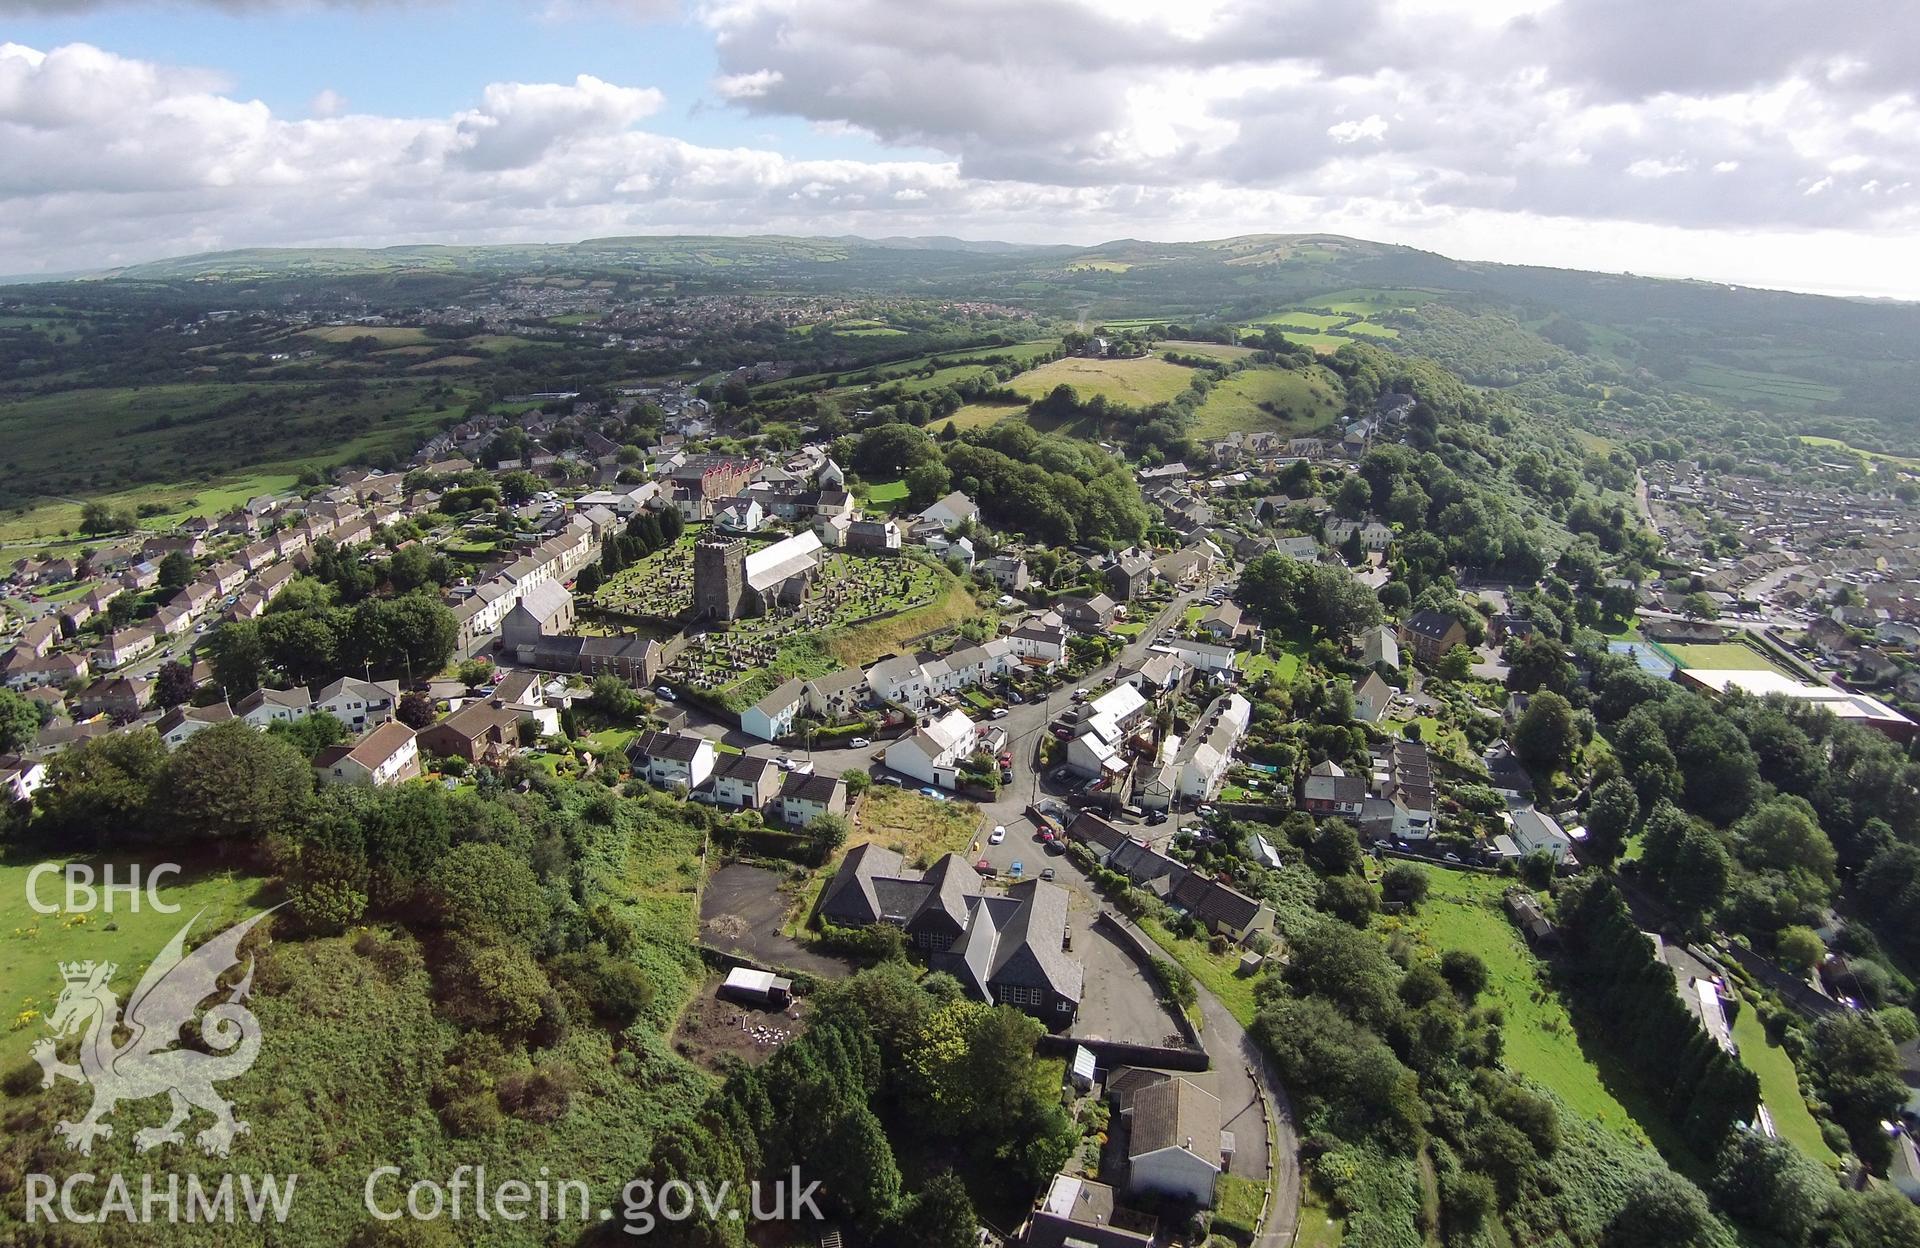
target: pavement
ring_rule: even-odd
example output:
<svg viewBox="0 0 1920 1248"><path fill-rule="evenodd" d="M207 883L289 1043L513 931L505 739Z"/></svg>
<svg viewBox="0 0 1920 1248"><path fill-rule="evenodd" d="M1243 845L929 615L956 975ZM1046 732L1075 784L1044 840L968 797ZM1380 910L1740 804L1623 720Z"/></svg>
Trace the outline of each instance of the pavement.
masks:
<svg viewBox="0 0 1920 1248"><path fill-rule="evenodd" d="M848 961L818 952L780 933L791 901L787 893L780 891L781 874L766 868L733 863L714 872L707 881L701 897L701 935L704 942L716 948L741 955L763 965L779 967L831 978L847 976L853 968Z"/></svg>

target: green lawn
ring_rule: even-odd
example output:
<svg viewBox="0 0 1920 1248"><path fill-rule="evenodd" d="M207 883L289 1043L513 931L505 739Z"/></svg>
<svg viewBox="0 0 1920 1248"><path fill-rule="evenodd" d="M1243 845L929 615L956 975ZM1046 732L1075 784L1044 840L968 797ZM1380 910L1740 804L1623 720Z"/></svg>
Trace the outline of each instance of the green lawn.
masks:
<svg viewBox="0 0 1920 1248"><path fill-rule="evenodd" d="M1152 919L1142 919L1137 926L1199 982L1216 996L1232 1016L1244 1027L1251 1027L1256 1010L1254 987L1256 979L1237 974L1238 954L1232 951L1217 955L1206 944L1177 937Z"/></svg>
<svg viewBox="0 0 1920 1248"><path fill-rule="evenodd" d="M1030 398L1041 398L1062 383L1073 387L1083 402L1103 394L1109 402L1134 407L1144 407L1169 400L1188 388L1194 374L1191 369L1150 356L1130 359L1097 359L1072 357L1052 362L1019 375L1007 383L1010 388Z"/></svg>
<svg viewBox="0 0 1920 1248"><path fill-rule="evenodd" d="M27 878L35 862L12 861L0 866L0 1002L4 1002L8 1029L0 1038L0 1071L24 1062L31 1044L47 1033L42 1019L63 988L56 966L63 961L113 961L119 966L112 985L125 998L155 955L191 917L202 913L188 940L195 943L273 903L263 898L263 881L253 876L200 869L173 876L157 890L164 904L180 906L178 913L161 913L148 907L144 891L136 913L124 893L114 895L114 913L38 914L29 905ZM61 879L56 875L39 879L35 887L42 904L62 905ZM118 855L112 860L118 883L137 859ZM77 857L52 861L93 862L97 873L104 871L104 859Z"/></svg>
<svg viewBox="0 0 1920 1248"><path fill-rule="evenodd" d="M1837 1165L1839 1159L1824 1142L1817 1123L1802 1096L1795 1067L1783 1049L1768 1044L1764 1028L1752 1003L1743 1003L1733 1027L1733 1033L1742 1061L1759 1079L1762 1099L1771 1114L1778 1133L1824 1167Z"/></svg>
<svg viewBox="0 0 1920 1248"><path fill-rule="evenodd" d="M1302 1202L1293 1248L1338 1248L1344 1237L1344 1218L1331 1210L1321 1201L1309 1194Z"/></svg>
<svg viewBox="0 0 1920 1248"><path fill-rule="evenodd" d="M1224 1174L1219 1179L1216 1194L1216 1223L1224 1222L1250 1235L1255 1226L1266 1194L1266 1185L1243 1176Z"/></svg>
<svg viewBox="0 0 1920 1248"><path fill-rule="evenodd" d="M1385 916L1380 921L1387 930L1405 930L1434 957L1450 949L1463 949L1479 956L1489 969L1490 987L1481 1002L1498 1006L1504 1014L1505 1063L1514 1071L1554 1091L1569 1108L1614 1129L1637 1143L1648 1143L1647 1134L1605 1083L1600 1070L1584 1051L1567 1011L1546 980L1543 968L1502 909L1501 898L1508 881L1464 872L1428 869L1431 888L1428 900L1411 916Z"/></svg>
<svg viewBox="0 0 1920 1248"><path fill-rule="evenodd" d="M1179 340L1161 341L1155 345L1155 351L1160 353L1171 352L1184 356L1204 358L1224 362L1237 361L1253 354L1253 348L1221 343Z"/></svg>
<svg viewBox="0 0 1920 1248"><path fill-rule="evenodd" d="M1713 644L1679 645L1663 645L1663 649L1684 668L1707 670L1780 670L1755 647L1737 642Z"/></svg>
<svg viewBox="0 0 1920 1248"><path fill-rule="evenodd" d="M1339 415L1341 400L1329 379L1317 367L1311 372L1264 368L1243 369L1215 386L1197 412L1193 435L1202 440L1222 437L1231 432L1282 432L1297 434L1327 426Z"/></svg>
<svg viewBox="0 0 1920 1248"><path fill-rule="evenodd" d="M883 505L905 500L908 495L908 489L904 479L873 485L869 488L868 501L876 505Z"/></svg>
<svg viewBox="0 0 1920 1248"><path fill-rule="evenodd" d="M1298 672L1302 658L1302 651L1270 639L1267 652L1259 654L1241 652L1235 655L1235 665L1250 681L1265 676L1280 684L1290 683ZM1274 653L1276 647L1280 652Z"/></svg>

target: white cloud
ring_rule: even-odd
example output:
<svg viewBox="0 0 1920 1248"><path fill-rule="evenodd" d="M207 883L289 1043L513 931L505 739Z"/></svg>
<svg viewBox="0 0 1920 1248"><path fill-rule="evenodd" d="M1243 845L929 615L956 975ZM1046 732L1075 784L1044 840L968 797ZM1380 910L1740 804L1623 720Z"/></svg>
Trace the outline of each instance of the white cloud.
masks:
<svg viewBox="0 0 1920 1248"><path fill-rule="evenodd" d="M347 111L348 102L344 96L329 87L317 93L309 103L309 111L312 116L320 118L337 117Z"/></svg>
<svg viewBox="0 0 1920 1248"><path fill-rule="evenodd" d="M1349 144L1365 139L1378 140L1385 138L1388 128L1386 121L1378 114L1371 114L1363 120L1352 120L1341 122L1329 127L1326 132L1336 143Z"/></svg>
<svg viewBox="0 0 1920 1248"><path fill-rule="evenodd" d="M365 115L324 91L301 118L279 115L212 76L85 47L0 48L0 271L90 266L103 260L243 244L557 238L652 229L920 233L1088 243L1111 237L1215 237L1239 231L1338 229L1480 257L1678 272L1689 255L1729 280L1766 281L1756 262L1824 284L1880 284L1920 236L1920 4L1867 0L1809 21L1800 0L1742 0L1739 39L1725 38L1725 0L1354 0L1338 7L1295 0L997 0L906 5L900 0L697 0L696 16L717 50L711 101L674 104L737 112L736 145L699 146L667 136L666 99L653 87L581 76L570 82L473 84L473 107L429 118ZM868 160L796 160L776 150L795 123ZM674 0L549 0L552 13L610 5L645 17L672 10ZM279 0L201 0L231 8L273 7ZM23 0L43 12L77 7L71 0Z"/></svg>

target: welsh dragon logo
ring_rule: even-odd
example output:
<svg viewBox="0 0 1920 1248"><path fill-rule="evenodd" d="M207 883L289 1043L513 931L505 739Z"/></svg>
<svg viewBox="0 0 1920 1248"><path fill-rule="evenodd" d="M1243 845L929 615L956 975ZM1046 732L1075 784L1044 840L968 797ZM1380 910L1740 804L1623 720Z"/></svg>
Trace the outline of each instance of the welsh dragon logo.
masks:
<svg viewBox="0 0 1920 1248"><path fill-rule="evenodd" d="M188 920L151 964L128 1000L124 1014L110 984L118 965L90 961L59 964L66 985L46 1022L56 1037L39 1039L30 1052L43 1069L42 1087L51 1087L58 1076L91 1085L95 1097L87 1114L77 1122L59 1122L54 1129L72 1149L89 1156L95 1138L111 1137L114 1128L103 1120L120 1101L136 1101L163 1094L170 1096L172 1113L162 1126L140 1129L133 1138L139 1152L184 1141L179 1129L196 1107L213 1115L215 1121L195 1137L207 1154L225 1158L235 1137L250 1130L213 1086L247 1072L255 1061L262 1041L258 1020L243 1003L250 990L253 968L250 956L240 983L225 991L217 981L240 960L237 947L268 910L226 930L187 955L183 953L186 937L200 915ZM197 1036L210 1053L176 1047L202 1001L224 990L228 995L201 1014ZM57 1042L84 1030L76 1065L59 1060ZM127 1033L126 1042L115 1045L116 1031Z"/></svg>

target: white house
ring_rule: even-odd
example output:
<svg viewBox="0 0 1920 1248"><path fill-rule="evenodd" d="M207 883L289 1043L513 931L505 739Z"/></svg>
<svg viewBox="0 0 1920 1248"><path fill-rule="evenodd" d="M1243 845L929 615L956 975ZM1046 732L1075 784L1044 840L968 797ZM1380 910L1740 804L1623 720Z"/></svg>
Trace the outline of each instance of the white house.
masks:
<svg viewBox="0 0 1920 1248"><path fill-rule="evenodd" d="M1131 1108L1126 1111L1130 1126L1128 1149L1130 1190L1133 1195L1154 1195L1210 1208L1214 1201L1216 1182L1224 1167L1221 1104L1216 1097L1184 1079L1176 1077L1143 1087L1133 1093Z"/></svg>
<svg viewBox="0 0 1920 1248"><path fill-rule="evenodd" d="M1233 755L1249 725L1251 708L1247 699L1236 693L1228 692L1215 699L1188 737L1179 754L1179 791L1182 797L1209 802L1218 795L1224 783Z"/></svg>
<svg viewBox="0 0 1920 1248"><path fill-rule="evenodd" d="M957 787L959 766L972 753L976 739L975 725L963 712L956 710L927 722L910 734L897 739L887 747L885 761L887 766L924 784L948 788Z"/></svg>
<svg viewBox="0 0 1920 1248"><path fill-rule="evenodd" d="M682 785L689 791L699 788L713 772L717 755L714 744L706 738L692 733L653 732L636 739L629 747L629 757L637 773L659 787Z"/></svg>
<svg viewBox="0 0 1920 1248"><path fill-rule="evenodd" d="M175 706L164 713L155 726L165 745L170 749L176 748L201 731L236 717L232 708L223 701L202 707L183 705Z"/></svg>
<svg viewBox="0 0 1920 1248"><path fill-rule="evenodd" d="M1169 636L1166 642L1168 652L1175 654L1197 670L1212 672L1232 670L1236 651L1230 646Z"/></svg>
<svg viewBox="0 0 1920 1248"><path fill-rule="evenodd" d="M391 719L400 697L399 683L390 681L371 681L348 676L340 678L315 691L312 698L312 710L325 712L340 720L355 735L362 733L371 725Z"/></svg>
<svg viewBox="0 0 1920 1248"><path fill-rule="evenodd" d="M405 724L392 720L379 724L354 744L331 747L315 756L313 765L325 782L368 785L380 787L416 778L420 775L419 756L416 731Z"/></svg>
<svg viewBox="0 0 1920 1248"><path fill-rule="evenodd" d="M967 521L977 520L979 513L978 505L963 492L955 491L927 507L920 515L921 521L936 523L949 530Z"/></svg>
<svg viewBox="0 0 1920 1248"><path fill-rule="evenodd" d="M761 740L773 741L791 732L796 718L805 705L805 685L797 679L789 679L756 703L740 712L741 730Z"/></svg>
<svg viewBox="0 0 1920 1248"><path fill-rule="evenodd" d="M1050 668L1065 661L1068 635L1065 627L1058 625L1050 626L1034 623L1021 626L1009 635L1015 654L1035 665Z"/></svg>
<svg viewBox="0 0 1920 1248"><path fill-rule="evenodd" d="M257 729L264 729L274 722L291 722L307 717L312 709L310 695L306 689L279 690L263 688L246 695L235 706L235 714Z"/></svg>

